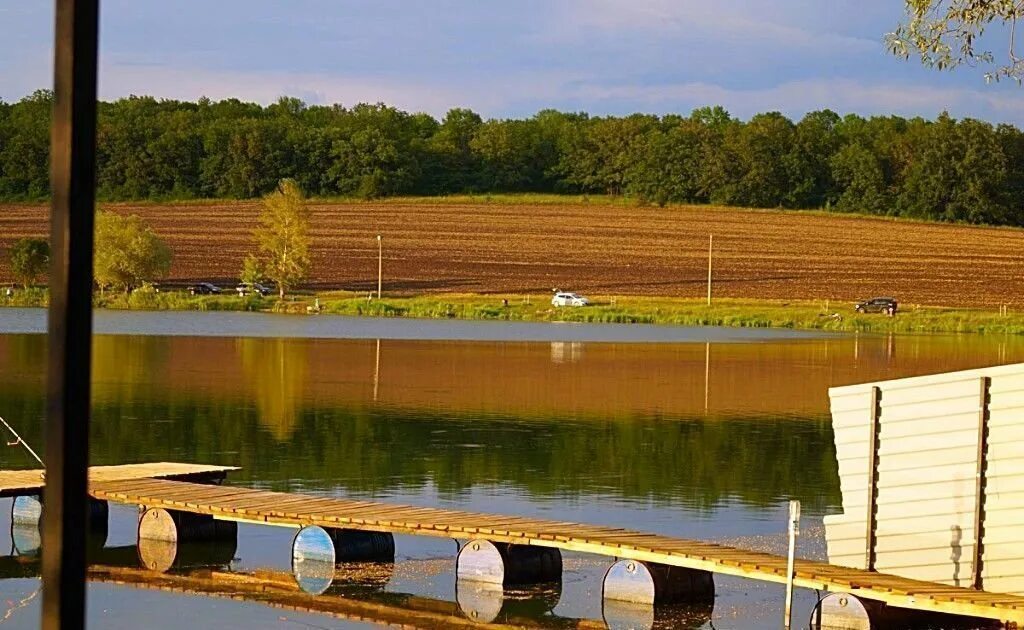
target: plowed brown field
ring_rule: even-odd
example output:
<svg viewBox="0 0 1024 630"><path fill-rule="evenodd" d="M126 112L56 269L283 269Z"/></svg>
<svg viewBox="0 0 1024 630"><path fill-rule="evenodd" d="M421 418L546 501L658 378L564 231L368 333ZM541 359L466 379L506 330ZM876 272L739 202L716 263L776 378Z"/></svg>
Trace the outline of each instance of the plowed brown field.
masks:
<svg viewBox="0 0 1024 630"><path fill-rule="evenodd" d="M905 303L988 306L1024 303L1024 230L919 223L837 215L705 207L656 208L585 204L434 204L390 202L380 204L326 203L313 205L314 266L311 287L367 290L376 285L378 233L383 235L385 291L416 293L444 292L541 293L556 287L604 295L702 296L705 290L708 234L715 234L715 294L724 297L792 299L850 299L892 294ZM245 254L251 251L259 203L247 203L151 205L109 204L109 209L143 216L175 251L171 279L233 282ZM0 249L6 249L15 238L47 232L47 210L45 206L0 205ZM11 280L5 255L0 263L0 281Z"/></svg>

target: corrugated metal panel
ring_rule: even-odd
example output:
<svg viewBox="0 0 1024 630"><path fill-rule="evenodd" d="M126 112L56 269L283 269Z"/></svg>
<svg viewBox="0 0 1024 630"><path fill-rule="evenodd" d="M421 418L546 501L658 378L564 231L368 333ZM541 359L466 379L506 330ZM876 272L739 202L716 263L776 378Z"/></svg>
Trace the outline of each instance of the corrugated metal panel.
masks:
<svg viewBox="0 0 1024 630"><path fill-rule="evenodd" d="M824 517L829 562L860 568L867 567L869 453L872 424L872 387L880 390L876 499L875 570L962 587L973 585L980 421L987 402L987 443L982 542L982 573L984 590L1024 594L1024 364L1013 365L835 388L829 390L844 514ZM987 401L982 402L983 378L987 379Z"/></svg>

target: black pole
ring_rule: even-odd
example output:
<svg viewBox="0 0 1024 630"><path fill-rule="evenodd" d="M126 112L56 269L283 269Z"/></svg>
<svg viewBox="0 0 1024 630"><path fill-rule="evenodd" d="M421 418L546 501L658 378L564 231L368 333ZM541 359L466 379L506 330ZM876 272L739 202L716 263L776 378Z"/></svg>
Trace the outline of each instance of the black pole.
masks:
<svg viewBox="0 0 1024 630"><path fill-rule="evenodd" d="M91 307L93 276L93 248L98 37L98 0L56 0L54 79L54 100L51 145L51 230L52 262L50 279L48 394L45 440L46 480L44 494L42 627L49 630L85 627L85 569L88 446L90 407Z"/></svg>
<svg viewBox="0 0 1024 630"><path fill-rule="evenodd" d="M871 390L871 414L868 453L868 473L865 565L865 569L869 571L875 571L876 549L879 459L879 439L880 435L882 391L880 387L874 386Z"/></svg>

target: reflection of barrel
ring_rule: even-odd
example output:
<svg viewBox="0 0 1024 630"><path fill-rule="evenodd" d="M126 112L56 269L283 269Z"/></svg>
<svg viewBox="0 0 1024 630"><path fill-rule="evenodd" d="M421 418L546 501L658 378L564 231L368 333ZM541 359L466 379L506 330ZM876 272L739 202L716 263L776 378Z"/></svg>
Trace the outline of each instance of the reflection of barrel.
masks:
<svg viewBox="0 0 1024 630"><path fill-rule="evenodd" d="M93 564L117 567L139 568L139 563L138 553L135 545L112 547L100 547L92 543L87 549L87 557L89 564ZM22 554L19 551L18 555L8 556L0 556L0 579L39 577L41 569L41 559L38 553L28 554ZM19 530L15 527L11 532Z"/></svg>
<svg viewBox="0 0 1024 630"><path fill-rule="evenodd" d="M482 623L504 623L514 625L523 620L533 620L549 614L558 604L561 594L561 583L551 583L541 587L518 590L504 589L497 585L471 580L458 580L456 586L456 600L463 614L469 619Z"/></svg>
<svg viewBox="0 0 1024 630"><path fill-rule="evenodd" d="M13 521L11 529L11 538L14 551L18 556L38 556L41 550L41 533L38 525L27 523L23 521ZM92 562L94 557L103 550L106 542L106 533L95 533L90 530L86 540L87 559Z"/></svg>
<svg viewBox="0 0 1024 630"><path fill-rule="evenodd" d="M137 554L142 566L150 570L161 572L184 570L195 568L226 568L234 558L236 547L235 539L188 542L175 542L145 538L139 538Z"/></svg>
<svg viewBox="0 0 1024 630"><path fill-rule="evenodd" d="M296 582L302 591L315 595L323 594L333 583L335 572L335 566L333 562L326 562L321 560L301 559L293 559L293 572Z"/></svg>
<svg viewBox="0 0 1024 630"><path fill-rule="evenodd" d="M24 556L35 555L39 553L41 546L41 534L38 525L34 524L28 524L22 521L12 520L11 534L13 546L17 554Z"/></svg>
<svg viewBox="0 0 1024 630"><path fill-rule="evenodd" d="M713 611L713 602L682 604L655 607L647 605L604 599L602 612L605 623L610 630L649 630L655 628L700 628L711 622Z"/></svg>

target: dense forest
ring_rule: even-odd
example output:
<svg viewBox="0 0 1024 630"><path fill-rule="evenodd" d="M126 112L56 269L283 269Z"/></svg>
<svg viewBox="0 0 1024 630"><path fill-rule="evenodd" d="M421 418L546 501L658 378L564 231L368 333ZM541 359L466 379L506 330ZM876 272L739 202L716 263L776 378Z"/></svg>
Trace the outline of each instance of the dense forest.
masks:
<svg viewBox="0 0 1024 630"><path fill-rule="evenodd" d="M1024 225L1024 134L1016 127L942 115L933 122L919 118L840 116L829 110L809 113L796 123L774 111L741 122L719 107L700 108L688 115L606 117L545 110L527 119L487 120L467 109L452 109L440 122L428 114L412 114L384 105L312 106L286 96L268 107L236 100L187 102L134 97L99 104L98 189L101 200L156 200L206 198L251 198L268 192L283 177L294 177L308 195L363 197L493 192L534 192L623 195L644 203L706 203L760 207L817 208L960 222ZM48 151L51 92L39 91L15 104L0 102L0 200L43 200L48 194Z"/></svg>

